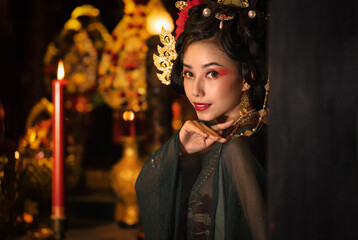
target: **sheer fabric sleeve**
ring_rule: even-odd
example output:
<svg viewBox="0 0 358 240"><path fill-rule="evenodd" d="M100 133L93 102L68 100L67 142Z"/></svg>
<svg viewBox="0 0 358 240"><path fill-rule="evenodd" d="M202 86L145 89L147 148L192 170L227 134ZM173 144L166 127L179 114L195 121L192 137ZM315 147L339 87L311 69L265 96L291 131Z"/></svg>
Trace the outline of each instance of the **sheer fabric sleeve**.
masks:
<svg viewBox="0 0 358 240"><path fill-rule="evenodd" d="M245 140L245 137L241 137L230 141L225 148L222 156L224 167L229 179L231 179L232 184L230 184L237 195L239 199L245 218L250 230L253 239L258 240L262 240L267 239L267 217L265 195L265 180L266 176L262 167L255 158ZM234 226L226 226L229 227L236 227Z"/></svg>
<svg viewBox="0 0 358 240"><path fill-rule="evenodd" d="M175 224L173 222L173 215L175 215L175 200L178 188L177 184L179 152L179 134L175 133L165 144L152 154L144 165L137 179L135 187L137 195L138 203L142 220L145 236L147 240L154 239L171 239L174 233L172 228Z"/></svg>

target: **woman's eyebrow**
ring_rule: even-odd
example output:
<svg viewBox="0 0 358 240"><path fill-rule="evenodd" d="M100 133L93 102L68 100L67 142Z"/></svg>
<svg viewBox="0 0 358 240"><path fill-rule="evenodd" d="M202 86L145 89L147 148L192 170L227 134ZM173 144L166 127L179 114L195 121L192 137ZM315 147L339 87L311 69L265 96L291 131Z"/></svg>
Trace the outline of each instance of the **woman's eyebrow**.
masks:
<svg viewBox="0 0 358 240"><path fill-rule="evenodd" d="M224 67L224 66L216 62L212 62L205 64L201 67L204 68L206 68L214 65L222 67ZM192 69L192 66L187 64L183 63L183 66L187 68Z"/></svg>
<svg viewBox="0 0 358 240"><path fill-rule="evenodd" d="M187 64L182 63L184 64L182 65L187 68L192 69L192 66L191 66Z"/></svg>
<svg viewBox="0 0 358 240"><path fill-rule="evenodd" d="M214 65L222 67L224 66L216 62L211 62L209 63L208 63L202 66L204 67L201 68L206 68L210 66Z"/></svg>

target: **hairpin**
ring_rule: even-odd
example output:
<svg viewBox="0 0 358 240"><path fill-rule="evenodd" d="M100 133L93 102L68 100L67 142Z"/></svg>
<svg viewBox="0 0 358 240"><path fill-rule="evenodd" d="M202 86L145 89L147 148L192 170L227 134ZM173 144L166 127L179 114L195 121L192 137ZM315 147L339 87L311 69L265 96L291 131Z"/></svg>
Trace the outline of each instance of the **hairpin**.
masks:
<svg viewBox="0 0 358 240"><path fill-rule="evenodd" d="M233 5L238 7L245 8L249 7L249 1L247 0L217 0L218 3L226 5Z"/></svg>
<svg viewBox="0 0 358 240"><path fill-rule="evenodd" d="M231 20L235 17L233 15L229 15L229 16L225 14L216 13L215 15L215 19L216 18L221 21L219 27L221 30L223 26L223 21Z"/></svg>
<svg viewBox="0 0 358 240"><path fill-rule="evenodd" d="M248 17L252 19L256 17L256 12L254 10L250 10L248 13Z"/></svg>
<svg viewBox="0 0 358 240"><path fill-rule="evenodd" d="M154 65L157 67L158 70L164 72L161 74L157 73L158 79L164 84L168 85L171 83L170 76L173 64L173 61L177 58L177 54L175 50L175 44L176 42L174 36L168 31L163 28L161 29L160 38L160 42L165 46L163 47L157 46L159 55L160 56L153 54Z"/></svg>
<svg viewBox="0 0 358 240"><path fill-rule="evenodd" d="M182 11L184 7L188 6L187 5L187 2L183 1L177 1L176 3L175 1L175 6L178 10Z"/></svg>
<svg viewBox="0 0 358 240"><path fill-rule="evenodd" d="M202 12L202 13L204 17L209 17L211 15L211 11L210 8L204 8Z"/></svg>

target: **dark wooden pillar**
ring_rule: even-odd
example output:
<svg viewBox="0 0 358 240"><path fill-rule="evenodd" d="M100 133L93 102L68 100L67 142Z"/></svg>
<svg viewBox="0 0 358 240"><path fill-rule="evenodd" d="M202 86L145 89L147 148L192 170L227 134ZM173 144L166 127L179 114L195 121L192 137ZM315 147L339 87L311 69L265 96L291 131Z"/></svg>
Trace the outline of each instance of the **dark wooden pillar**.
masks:
<svg viewBox="0 0 358 240"><path fill-rule="evenodd" d="M269 239L297 240L320 239L358 239L358 36L358 0L331 1L273 0L270 7L271 20L269 42L271 73L269 154L269 194Z"/></svg>

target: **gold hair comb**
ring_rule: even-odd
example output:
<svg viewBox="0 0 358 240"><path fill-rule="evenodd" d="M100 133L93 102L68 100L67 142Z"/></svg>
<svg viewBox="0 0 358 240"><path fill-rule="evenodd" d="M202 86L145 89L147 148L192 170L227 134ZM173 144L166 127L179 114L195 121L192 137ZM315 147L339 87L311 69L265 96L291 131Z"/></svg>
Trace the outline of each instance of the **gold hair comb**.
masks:
<svg viewBox="0 0 358 240"><path fill-rule="evenodd" d="M160 35L160 40L164 47L160 47L158 44L158 50L159 56L154 54L153 55L154 64L157 68L158 70L164 72L160 74L158 73L157 72L158 79L164 84L168 85L171 83L170 76L173 64L173 61L177 58L177 54L175 50L175 39L173 35L162 27Z"/></svg>
<svg viewBox="0 0 358 240"><path fill-rule="evenodd" d="M187 6L187 2L183 1L179 1L175 2L175 7L181 11L182 9L183 11L183 8Z"/></svg>

